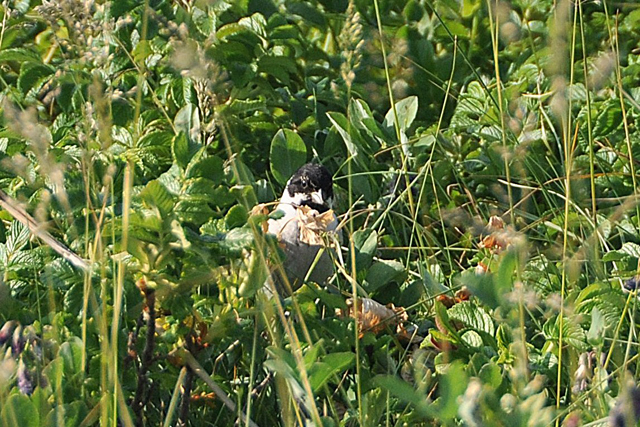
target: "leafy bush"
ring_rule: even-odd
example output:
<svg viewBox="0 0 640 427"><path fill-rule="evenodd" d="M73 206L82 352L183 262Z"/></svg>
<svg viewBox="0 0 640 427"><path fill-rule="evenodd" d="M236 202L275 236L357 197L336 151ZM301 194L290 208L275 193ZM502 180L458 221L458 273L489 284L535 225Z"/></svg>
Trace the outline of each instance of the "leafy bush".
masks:
<svg viewBox="0 0 640 427"><path fill-rule="evenodd" d="M640 255L637 161L638 144L640 9L630 3L517 0L507 2L471 0L347 1L130 1L3 1L0 35L0 248L0 425L270 425L486 425L505 426L606 424L609 412L617 426L637 422L637 290ZM277 240L262 231L267 215L253 207L276 200L293 171L308 161L321 162L334 174L335 192L345 239L335 263L337 272L327 287L309 283L289 298L270 298L261 290L278 257ZM373 323L366 328L364 301L392 318L368 314Z"/></svg>

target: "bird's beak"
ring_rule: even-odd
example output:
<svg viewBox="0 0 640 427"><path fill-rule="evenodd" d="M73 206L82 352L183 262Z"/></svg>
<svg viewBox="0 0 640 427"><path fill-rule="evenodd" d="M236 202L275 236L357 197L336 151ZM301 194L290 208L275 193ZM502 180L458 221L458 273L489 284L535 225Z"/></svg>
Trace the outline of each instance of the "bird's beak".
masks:
<svg viewBox="0 0 640 427"><path fill-rule="evenodd" d="M332 202L330 198L326 198L323 194L322 190L318 190L311 193L310 192L311 201L316 204L329 207L330 208L332 208Z"/></svg>
<svg viewBox="0 0 640 427"><path fill-rule="evenodd" d="M311 201L316 204L320 205L324 205L325 201L321 190L317 190L319 191L314 191L310 193Z"/></svg>

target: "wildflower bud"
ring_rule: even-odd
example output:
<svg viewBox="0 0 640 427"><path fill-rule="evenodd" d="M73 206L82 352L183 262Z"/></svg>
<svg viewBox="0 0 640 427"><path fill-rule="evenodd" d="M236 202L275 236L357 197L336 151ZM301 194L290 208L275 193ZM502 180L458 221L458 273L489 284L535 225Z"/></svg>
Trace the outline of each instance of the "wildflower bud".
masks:
<svg viewBox="0 0 640 427"><path fill-rule="evenodd" d="M578 367L575 372L574 377L574 384L571 390L576 394L586 391L590 382L592 375L590 360L591 356L589 353L582 353L579 358Z"/></svg>
<svg viewBox="0 0 640 427"><path fill-rule="evenodd" d="M21 358L18 366L17 379L18 388L20 392L26 395L30 395L33 393L34 387L32 379L24 363Z"/></svg>
<svg viewBox="0 0 640 427"><path fill-rule="evenodd" d="M635 276L625 281L623 285L624 286L624 290L630 291L634 291L638 289L638 285L640 284L640 278L639 276Z"/></svg>
<svg viewBox="0 0 640 427"><path fill-rule="evenodd" d="M0 345L2 345L11 337L13 332L15 328L18 323L14 320L10 320L5 323L0 330Z"/></svg>
<svg viewBox="0 0 640 427"><path fill-rule="evenodd" d="M634 385L627 388L626 393L623 393L616 404L612 409L609 416L610 425L614 427L629 427L636 426L637 422L640 418L640 390Z"/></svg>
<svg viewBox="0 0 640 427"><path fill-rule="evenodd" d="M22 333L23 329L21 325L18 325L14 330L12 338L12 351L14 356L18 355L24 350L25 342L24 338Z"/></svg>

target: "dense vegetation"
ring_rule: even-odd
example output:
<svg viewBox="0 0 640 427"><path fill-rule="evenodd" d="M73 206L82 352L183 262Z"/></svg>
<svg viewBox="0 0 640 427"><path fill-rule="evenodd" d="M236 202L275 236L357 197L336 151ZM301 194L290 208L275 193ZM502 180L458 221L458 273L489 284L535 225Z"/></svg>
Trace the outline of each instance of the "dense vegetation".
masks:
<svg viewBox="0 0 640 427"><path fill-rule="evenodd" d="M314 425L337 426L446 425L489 426L608 425L633 426L640 411L637 295L640 249L637 169L640 161L640 6L633 2L546 0L239 0L4 0L0 9L0 187L7 195L0 216L0 426L113 426ZM262 228L266 217L253 207L276 200L292 171L307 161L321 162L332 172L345 241L329 288L309 283L288 299L268 298L261 290L278 248ZM396 315L371 328L355 319L361 297L393 305ZM45 230L85 260L87 269L62 258L42 236ZM31 227L11 213L9 205L25 208L35 219Z"/></svg>

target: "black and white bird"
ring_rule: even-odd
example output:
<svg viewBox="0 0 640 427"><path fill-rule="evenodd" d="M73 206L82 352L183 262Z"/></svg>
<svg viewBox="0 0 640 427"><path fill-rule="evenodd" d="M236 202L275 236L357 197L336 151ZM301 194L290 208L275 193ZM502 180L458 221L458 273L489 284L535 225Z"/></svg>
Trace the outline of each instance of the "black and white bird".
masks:
<svg viewBox="0 0 640 427"><path fill-rule="evenodd" d="M341 232L338 228L338 220L332 209L333 195L333 180L328 170L322 165L309 163L302 166L290 177L276 210L276 219L269 219L267 233L275 235L284 253L284 257L281 268L277 267L271 276L272 281L279 295L286 296L300 287L306 279L322 285L334 274L334 266L331 257L330 241L339 242L341 239Z"/></svg>

